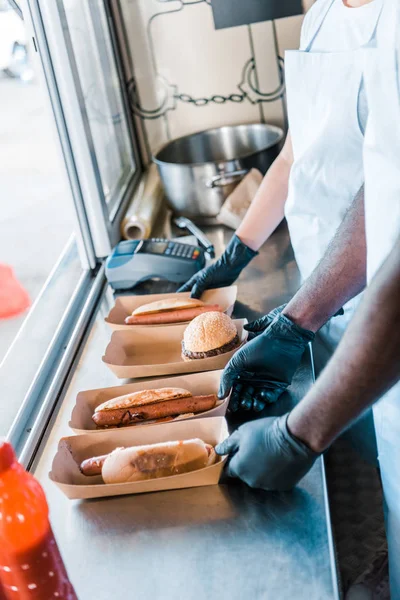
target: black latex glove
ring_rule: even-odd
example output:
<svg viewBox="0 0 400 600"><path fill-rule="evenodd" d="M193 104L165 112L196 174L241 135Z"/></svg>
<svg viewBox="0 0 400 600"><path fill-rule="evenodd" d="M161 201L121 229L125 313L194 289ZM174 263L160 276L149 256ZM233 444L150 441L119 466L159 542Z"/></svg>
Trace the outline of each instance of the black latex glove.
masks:
<svg viewBox="0 0 400 600"><path fill-rule="evenodd" d="M272 322L277 315L280 314L287 305L286 303L274 309L266 315L256 320L251 322L243 327L249 332L252 337L248 339L252 339L264 331ZM334 314L332 318L340 316L345 313L342 307L338 312Z"/></svg>
<svg viewBox="0 0 400 600"><path fill-rule="evenodd" d="M298 326L285 316L278 313L266 330L240 348L231 358L222 375L218 396L225 399L232 388L229 407L233 412L239 409L261 411L266 404L275 402L291 383L293 376L299 365L305 349L314 338L315 334Z"/></svg>
<svg viewBox="0 0 400 600"><path fill-rule="evenodd" d="M215 449L218 455L234 454L226 468L228 476L239 478L252 488L259 488L269 491L287 491L293 488L311 468L319 455L306 446L303 442L292 436L287 427L288 414L281 417L276 417L261 419L244 424L226 440L218 445Z"/></svg>
<svg viewBox="0 0 400 600"><path fill-rule="evenodd" d="M249 340L253 339L268 328L276 317L281 313L286 306L286 303L269 312L268 314L258 319L251 322L244 326L243 328L249 332Z"/></svg>
<svg viewBox="0 0 400 600"><path fill-rule="evenodd" d="M219 259L209 266L204 268L190 278L191 279L178 289L178 292L184 292L191 291L191 298L200 298L203 292L207 289L217 288L229 286L237 279L241 272L247 265L258 253L252 250L246 245L234 234L225 251Z"/></svg>

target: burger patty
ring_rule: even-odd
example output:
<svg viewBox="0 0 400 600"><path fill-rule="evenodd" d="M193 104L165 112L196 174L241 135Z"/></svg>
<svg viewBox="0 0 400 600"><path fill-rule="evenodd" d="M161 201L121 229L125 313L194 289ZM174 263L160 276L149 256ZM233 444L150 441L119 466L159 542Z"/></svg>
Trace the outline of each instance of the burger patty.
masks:
<svg viewBox="0 0 400 600"><path fill-rule="evenodd" d="M184 343L182 340L182 354L190 359L199 359L211 357L220 355L230 351L236 348L240 343L238 333L230 342L229 342L221 347L204 352L192 352L185 349Z"/></svg>

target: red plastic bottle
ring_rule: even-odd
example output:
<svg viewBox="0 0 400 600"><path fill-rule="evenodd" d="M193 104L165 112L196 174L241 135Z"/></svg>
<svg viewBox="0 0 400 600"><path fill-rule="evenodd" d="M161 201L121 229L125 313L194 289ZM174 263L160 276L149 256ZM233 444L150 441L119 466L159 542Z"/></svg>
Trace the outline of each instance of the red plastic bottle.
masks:
<svg viewBox="0 0 400 600"><path fill-rule="evenodd" d="M4 589L1 583L1 580L0 582L0 600L7 600L7 597L6 597Z"/></svg>
<svg viewBox="0 0 400 600"><path fill-rule="evenodd" d="M47 502L42 487L17 461L15 454L10 444L0 440L0 579L7 600L78 600L69 579L49 522Z"/></svg>

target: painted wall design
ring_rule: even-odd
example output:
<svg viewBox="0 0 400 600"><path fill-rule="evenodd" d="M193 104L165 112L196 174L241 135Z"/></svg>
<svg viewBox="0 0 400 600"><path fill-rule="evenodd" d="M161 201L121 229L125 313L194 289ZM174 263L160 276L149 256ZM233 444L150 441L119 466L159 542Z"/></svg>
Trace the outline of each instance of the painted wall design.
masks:
<svg viewBox="0 0 400 600"><path fill-rule="evenodd" d="M168 140L197 131L229 124L264 122L283 125L285 117L283 56L286 49L298 47L302 16L215 31L210 0L120 0L134 70L134 74L127 84L132 112L143 121L149 149L153 152Z"/></svg>

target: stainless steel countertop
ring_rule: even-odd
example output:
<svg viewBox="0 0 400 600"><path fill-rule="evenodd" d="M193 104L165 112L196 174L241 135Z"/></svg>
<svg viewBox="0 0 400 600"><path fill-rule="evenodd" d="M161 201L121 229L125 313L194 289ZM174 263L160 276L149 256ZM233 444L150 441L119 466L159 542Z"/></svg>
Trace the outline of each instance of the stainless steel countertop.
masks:
<svg viewBox="0 0 400 600"><path fill-rule="evenodd" d="M80 600L127 600L178 600L240 600L244 598L284 600L329 600L339 598L329 518L323 464L320 459L293 493L268 493L252 490L239 482L223 480L216 486L81 502L67 500L47 477L60 437L72 434L67 425L78 391L120 384L100 359L111 336L104 319L114 299L109 289L103 299L57 414L53 417L32 469L43 485L49 502L52 524L70 575ZM282 224L240 278L236 315L251 319L284 302L293 295L299 284L299 276L290 245L286 227ZM306 355L290 389L283 400L265 413L272 414L285 411L302 397L312 382L311 357ZM232 234L221 226L206 230L218 253Z"/></svg>

